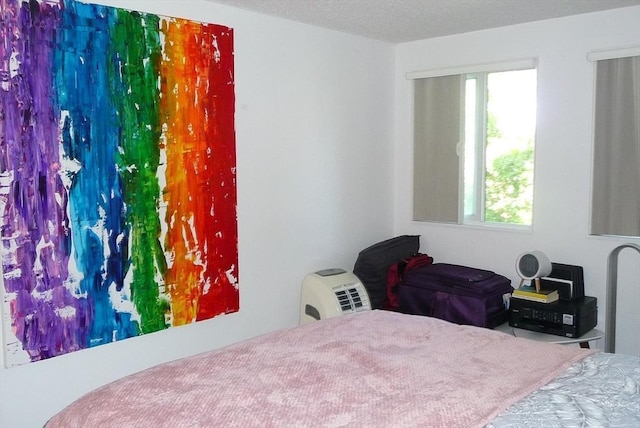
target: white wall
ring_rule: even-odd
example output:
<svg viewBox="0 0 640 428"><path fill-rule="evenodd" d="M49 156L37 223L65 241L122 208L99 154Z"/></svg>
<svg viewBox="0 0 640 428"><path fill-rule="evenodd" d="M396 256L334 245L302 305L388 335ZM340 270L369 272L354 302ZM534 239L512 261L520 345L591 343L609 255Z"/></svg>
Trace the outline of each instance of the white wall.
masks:
<svg viewBox="0 0 640 428"><path fill-rule="evenodd" d="M555 262L584 266L586 294L598 297L599 315L598 328L604 330L606 272L608 252L623 242L640 243L639 239L592 237L588 236L592 144L593 64L586 61L586 55L589 51L640 45L640 6L603 12L544 21L402 44L396 49L396 90L395 215L394 230L422 235L420 248L434 257L436 262L449 262L493 269L509 277L517 287L518 281L514 266L515 259L521 252L534 249L542 250ZM530 233L412 222L412 102L411 81L404 79L407 72L505 61L532 57L539 59L538 82L539 87L534 214L534 227ZM621 252L619 276L620 298L616 352L640 354L640 255L628 249ZM604 342L598 341L597 346L603 348Z"/></svg>
<svg viewBox="0 0 640 428"><path fill-rule="evenodd" d="M82 394L102 384L159 363L208 350L276 329L295 325L298 320L300 285L305 273L327 267L352 268L358 251L371 243L392 236L392 177L391 166L393 127L393 45L307 26L196 0L101 0L103 4L220 24L234 28L235 37L237 164L239 249L240 312L207 321L102 346L11 369L0 368L0 426L6 428L41 427L50 416Z"/></svg>
<svg viewBox="0 0 640 428"><path fill-rule="evenodd" d="M52 414L83 393L112 380L159 363L219 347L264 332L297 324L300 281L307 272L335 265L350 269L360 248L395 234L421 233L423 249L439 260L492 268L516 280L512 265L520 251L536 248L544 250L554 261L584 265L588 294L597 296L603 313L606 256L611 249L625 240L587 237L591 136L592 68L584 59L587 51L639 43L640 7L397 45L394 82L394 46L195 0L100 0L104 4L226 25L235 30L240 312L11 369L0 368L0 427L14 428L41 426ZM406 71L506 60L530 56L540 58L540 114L538 135L535 228L531 234L413 223L411 219L411 85L403 78ZM640 268L637 257L622 253L624 275L637 285ZM632 319L632 309L621 310L623 320ZM392 148L394 120L396 149ZM629 301L639 301L637 291Z"/></svg>

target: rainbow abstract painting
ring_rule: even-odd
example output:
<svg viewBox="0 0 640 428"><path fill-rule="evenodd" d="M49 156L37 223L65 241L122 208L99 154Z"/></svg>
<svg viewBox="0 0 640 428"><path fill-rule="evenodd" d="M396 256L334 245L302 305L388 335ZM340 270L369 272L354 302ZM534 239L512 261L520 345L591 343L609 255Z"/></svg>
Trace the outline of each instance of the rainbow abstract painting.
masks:
<svg viewBox="0 0 640 428"><path fill-rule="evenodd" d="M195 322L239 310L235 133L234 126L234 60L232 28L68 0L1 0L0 41L0 193L4 364L9 367Z"/></svg>

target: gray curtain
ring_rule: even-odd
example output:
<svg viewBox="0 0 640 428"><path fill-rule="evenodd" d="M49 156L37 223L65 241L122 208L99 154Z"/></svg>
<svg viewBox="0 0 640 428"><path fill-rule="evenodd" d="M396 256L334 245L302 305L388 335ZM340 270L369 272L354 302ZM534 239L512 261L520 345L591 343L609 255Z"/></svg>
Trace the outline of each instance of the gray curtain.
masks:
<svg viewBox="0 0 640 428"><path fill-rule="evenodd" d="M596 89L593 176L591 234L600 235L640 236L640 56L597 61L596 70Z"/></svg>
<svg viewBox="0 0 640 428"><path fill-rule="evenodd" d="M420 221L446 222L459 223L459 210L460 164L457 149L462 140L463 75L455 75L414 80L414 147L413 220Z"/></svg>

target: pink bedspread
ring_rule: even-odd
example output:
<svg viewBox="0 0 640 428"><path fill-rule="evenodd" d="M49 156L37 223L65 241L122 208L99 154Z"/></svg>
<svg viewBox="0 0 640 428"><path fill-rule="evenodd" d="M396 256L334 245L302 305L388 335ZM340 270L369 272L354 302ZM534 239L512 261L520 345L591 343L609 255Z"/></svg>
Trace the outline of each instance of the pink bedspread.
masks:
<svg viewBox="0 0 640 428"><path fill-rule="evenodd" d="M546 383L573 363L593 352L581 348L533 342L486 329L451 324L437 319L379 311L370 311L331 319L265 335L215 351L164 364L116 381L87 394L51 419L46 427L329 427L481 427L510 405Z"/></svg>

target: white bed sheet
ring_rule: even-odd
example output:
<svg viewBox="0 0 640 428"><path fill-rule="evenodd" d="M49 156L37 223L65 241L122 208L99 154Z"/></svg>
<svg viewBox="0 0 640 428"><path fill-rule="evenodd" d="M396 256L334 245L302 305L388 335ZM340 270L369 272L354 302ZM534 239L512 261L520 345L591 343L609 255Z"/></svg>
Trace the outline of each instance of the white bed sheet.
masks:
<svg viewBox="0 0 640 428"><path fill-rule="evenodd" d="M489 428L528 428L585 427L627 428L640 427L640 357L621 354L597 353L577 362L561 375L512 406L486 426Z"/></svg>

